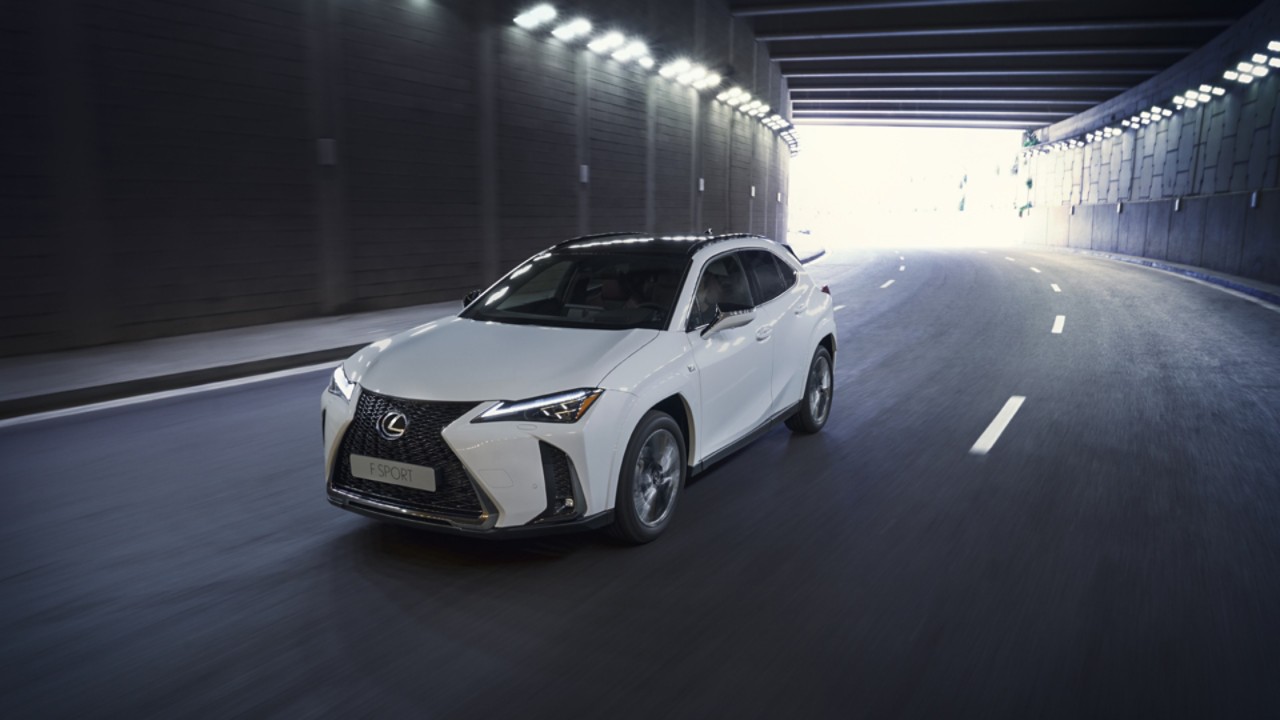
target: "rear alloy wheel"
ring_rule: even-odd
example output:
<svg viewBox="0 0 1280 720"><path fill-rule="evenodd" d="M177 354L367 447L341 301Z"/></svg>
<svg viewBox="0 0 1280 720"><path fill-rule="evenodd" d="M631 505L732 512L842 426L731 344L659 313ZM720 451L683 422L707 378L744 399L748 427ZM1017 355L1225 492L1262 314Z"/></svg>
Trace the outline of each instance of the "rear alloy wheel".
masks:
<svg viewBox="0 0 1280 720"><path fill-rule="evenodd" d="M821 430L829 417L833 394L834 382L831 355L826 348L820 346L816 351L811 362L803 398L797 411L786 420L786 424L792 431L803 434L813 434Z"/></svg>
<svg viewBox="0 0 1280 720"><path fill-rule="evenodd" d="M687 461L685 441L678 425L668 414L655 410L646 414L633 434L624 456L617 492L614 523L610 528L611 535L631 544L643 544L656 539L670 522L682 491L687 473Z"/></svg>

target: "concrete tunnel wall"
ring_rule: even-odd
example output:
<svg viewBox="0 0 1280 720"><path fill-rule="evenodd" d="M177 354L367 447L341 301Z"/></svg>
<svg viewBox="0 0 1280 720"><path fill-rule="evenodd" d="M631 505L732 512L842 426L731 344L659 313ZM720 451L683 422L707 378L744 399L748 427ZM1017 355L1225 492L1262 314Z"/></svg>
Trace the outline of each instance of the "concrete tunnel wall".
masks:
<svg viewBox="0 0 1280 720"><path fill-rule="evenodd" d="M0 143L1 355L13 355L347 312L459 299L542 247L579 234L620 230L679 232L710 228L785 237L788 147L756 121L698 91L512 24L512 17L534 3L497 0L139 0L127 3L80 1L6 4L0 14L0 110L6 130ZM744 22L732 18L724 0L612 0L577 4L594 23L643 36L658 61L687 55L780 110L785 94L782 78Z"/></svg>
<svg viewBox="0 0 1280 720"><path fill-rule="evenodd" d="M1221 86L1227 94L1194 108L1175 112L1171 118L1073 149L1032 156L1024 165L1025 176L1032 180L1030 214L1023 218L1025 242L1115 252L1192 265L1273 283L1280 281L1280 69L1245 86L1223 79L1223 72L1259 53L1267 53L1268 42L1280 40L1280 1L1268 0L1201 49L1154 78L1098 106L1036 133L1043 145L1109 126L1120 127L1122 120L1155 106L1173 108L1172 98L1204 84Z"/></svg>

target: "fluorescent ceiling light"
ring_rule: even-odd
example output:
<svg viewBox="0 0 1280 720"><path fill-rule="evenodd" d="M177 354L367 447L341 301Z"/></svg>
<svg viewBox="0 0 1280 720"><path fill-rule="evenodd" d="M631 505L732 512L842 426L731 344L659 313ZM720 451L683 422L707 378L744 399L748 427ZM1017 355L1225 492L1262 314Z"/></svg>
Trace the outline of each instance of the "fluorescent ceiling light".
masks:
<svg viewBox="0 0 1280 720"><path fill-rule="evenodd" d="M594 52L603 54L623 45L627 39L620 33L615 31L600 36L591 41L588 45L588 49Z"/></svg>
<svg viewBox="0 0 1280 720"><path fill-rule="evenodd" d="M515 17L514 22L519 26L526 29L532 29L543 25L552 20L556 17L556 10L550 4L541 4Z"/></svg>
<svg viewBox="0 0 1280 720"><path fill-rule="evenodd" d="M578 18L561 25L552 31L552 35L557 38L566 42L574 40L590 33L592 29L591 23L584 18Z"/></svg>

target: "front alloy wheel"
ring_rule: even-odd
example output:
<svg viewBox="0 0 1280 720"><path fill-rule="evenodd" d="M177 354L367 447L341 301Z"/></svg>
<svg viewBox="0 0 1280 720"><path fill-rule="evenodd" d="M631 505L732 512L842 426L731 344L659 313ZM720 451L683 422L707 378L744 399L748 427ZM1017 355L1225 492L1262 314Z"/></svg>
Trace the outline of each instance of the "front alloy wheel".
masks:
<svg viewBox="0 0 1280 720"><path fill-rule="evenodd" d="M786 425L796 433L811 434L820 431L829 417L833 393L833 376L831 355L826 348L820 346L814 354L807 377L804 396L797 411L786 420Z"/></svg>
<svg viewBox="0 0 1280 720"><path fill-rule="evenodd" d="M629 443L623 462L615 506L615 521L611 528L612 534L625 542L636 544L646 543L656 538L668 525L679 499L687 472L686 450L683 435L677 423L668 414L652 410L641 420Z"/></svg>

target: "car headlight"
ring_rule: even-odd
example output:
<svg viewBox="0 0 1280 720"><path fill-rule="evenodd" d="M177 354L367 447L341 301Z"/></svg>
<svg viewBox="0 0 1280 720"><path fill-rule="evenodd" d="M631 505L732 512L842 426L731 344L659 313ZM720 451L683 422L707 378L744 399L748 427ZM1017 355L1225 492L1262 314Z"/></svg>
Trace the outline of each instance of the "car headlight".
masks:
<svg viewBox="0 0 1280 720"><path fill-rule="evenodd" d="M604 390L593 388L568 391L548 396L517 401L502 401L487 410L472 421L476 423L499 421L523 421L565 423L574 423L581 419L590 407L602 394Z"/></svg>
<svg viewBox="0 0 1280 720"><path fill-rule="evenodd" d="M350 401L356 385L349 379L345 372L344 368L340 365L335 369L328 387L327 392L342 398L347 401Z"/></svg>

